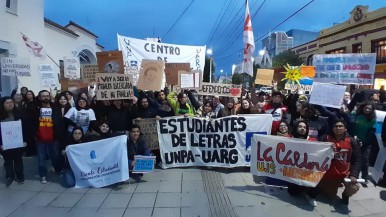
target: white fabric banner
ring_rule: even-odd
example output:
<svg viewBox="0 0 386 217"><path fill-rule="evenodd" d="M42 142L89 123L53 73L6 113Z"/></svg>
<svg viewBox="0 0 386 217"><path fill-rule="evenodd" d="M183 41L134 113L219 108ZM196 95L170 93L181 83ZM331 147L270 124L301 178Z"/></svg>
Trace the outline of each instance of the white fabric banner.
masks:
<svg viewBox="0 0 386 217"><path fill-rule="evenodd" d="M157 121L157 129L159 137L162 166L164 168L195 166L232 167L245 166L249 166L251 140L254 134L270 134L272 125L272 115L268 114L260 114L258 115L248 115L232 116L211 120L199 118L172 117L168 118L163 118Z"/></svg>
<svg viewBox="0 0 386 217"><path fill-rule="evenodd" d="M289 138L278 136L255 135L252 144L251 169L251 173L258 176L266 176L290 182L298 185L314 187L318 184L330 166L331 160L333 156L332 143L326 142L319 142L300 139Z"/></svg>
<svg viewBox="0 0 386 217"><path fill-rule="evenodd" d="M354 54L318 54L313 56L313 66L315 66L315 74L314 81L318 82L327 83L350 84L373 85L374 81L374 77L376 61L376 53L356 53Z"/></svg>
<svg viewBox="0 0 386 217"><path fill-rule="evenodd" d="M123 57L125 68L125 73L139 73L142 59L161 60L165 62L176 63L190 63L190 67L194 70L199 70L204 71L205 59L206 46L194 46L180 45L161 43L122 36L117 34L118 40L118 49L123 52Z"/></svg>
<svg viewBox="0 0 386 217"><path fill-rule="evenodd" d="M383 168L386 161L386 147L383 143L382 136L381 137L382 131L382 127L384 123L384 119L386 115L386 112L378 110L376 110L376 130L375 134L379 148L379 151L375 162L374 167L370 167L369 169L371 172L371 176L377 183L379 180L383 175Z"/></svg>
<svg viewBox="0 0 386 217"><path fill-rule="evenodd" d="M124 181L129 179L129 172L127 152L127 136L125 135L115 137L92 142L66 146L66 154L70 164L76 180L76 188L94 187L97 188L107 186L116 183Z"/></svg>

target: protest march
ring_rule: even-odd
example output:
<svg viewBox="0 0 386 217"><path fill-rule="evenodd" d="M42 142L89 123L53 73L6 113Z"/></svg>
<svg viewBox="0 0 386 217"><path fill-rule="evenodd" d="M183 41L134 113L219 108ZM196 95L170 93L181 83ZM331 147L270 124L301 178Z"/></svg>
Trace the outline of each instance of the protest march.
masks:
<svg viewBox="0 0 386 217"><path fill-rule="evenodd" d="M25 188L39 191L50 186L40 197L55 197L51 202L38 206L67 208L65 216L75 208L95 208L95 213L107 208L101 204L128 201L115 207L126 210L119 216L132 215L127 209L140 208L150 216L169 216L169 211L176 211L177 216L185 216L188 211L176 210L166 202L172 201L182 207L190 205L190 199L196 197L211 205L206 213L193 216L239 216L236 211L252 202L245 194L261 198L257 205L266 209L274 207L269 200L285 201L289 206L304 207L291 200L298 197L313 209L319 206L333 206L337 210L351 206L351 214L370 214L369 210L358 213L359 195L373 186L383 192L386 187L386 39L365 38L376 32L386 33L385 9L370 13L367 6L358 5L350 13L350 19L318 32L313 39L302 43L295 40L299 32L292 30L285 32L275 30L280 24L264 35L255 38L252 26L255 16L266 3L248 0L242 2L242 34L231 37L226 34L227 26L222 33L214 26L207 42L194 43L189 39L198 37L190 26L181 40L173 40L169 35L192 4L198 4L193 0L162 38L155 36L159 26L153 25L153 38L145 38L132 31L117 30L111 42L116 47L104 47L95 42L99 36L73 22L64 27L44 17L45 30L35 33L23 29L17 33L23 46L10 45L0 34L0 137L0 155L4 170L0 175L1 194ZM62 44L77 38L79 48L65 48L62 55L50 54L54 49L27 37L57 38L59 45L63 37L49 32L54 30L72 37ZM106 195L98 206L92 202L76 203L72 206L62 206L63 195L79 192L85 195L70 196L96 200L96 196L84 196L89 192ZM18 4L13 1L6 1L6 12L17 16ZM231 40L228 48L220 49L216 46L218 36ZM237 40L244 42L240 50L228 56L229 50ZM153 208L150 212L145 204L134 202L151 198ZM226 59L236 55L239 60L234 64ZM225 13L215 21L219 25L226 18ZM58 196L51 193L51 189L62 189ZM369 30L356 28L362 25L371 25ZM231 72L222 66L232 64ZM20 214L14 210L5 216ZM205 194L197 193L200 185ZM226 11L234 9L227 3ZM29 52L16 53L22 48ZM244 192L245 200L237 195ZM182 174L176 178L172 171ZM87 18L87 23L97 22ZM193 174L201 176L196 181ZM133 216L143 216L133 211ZM91 47L83 41L92 42ZM139 191L143 196L134 195Z"/></svg>

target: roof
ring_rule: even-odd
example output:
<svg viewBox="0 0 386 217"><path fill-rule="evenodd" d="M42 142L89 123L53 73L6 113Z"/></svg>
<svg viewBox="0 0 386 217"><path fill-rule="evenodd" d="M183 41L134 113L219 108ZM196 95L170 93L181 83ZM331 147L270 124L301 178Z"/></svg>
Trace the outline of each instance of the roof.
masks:
<svg viewBox="0 0 386 217"><path fill-rule="evenodd" d="M57 23L46 18L44 18L44 22L47 24L62 30L68 33L77 37L78 37L80 36L73 31Z"/></svg>
<svg viewBox="0 0 386 217"><path fill-rule="evenodd" d="M69 24L68 23L65 27L67 28L68 26L72 26L71 25L76 27L88 33L89 34L90 34L95 37L97 38L99 37L90 31L81 26L76 23L72 21L70 21Z"/></svg>
<svg viewBox="0 0 386 217"><path fill-rule="evenodd" d="M95 44L103 49L105 47L97 43Z"/></svg>

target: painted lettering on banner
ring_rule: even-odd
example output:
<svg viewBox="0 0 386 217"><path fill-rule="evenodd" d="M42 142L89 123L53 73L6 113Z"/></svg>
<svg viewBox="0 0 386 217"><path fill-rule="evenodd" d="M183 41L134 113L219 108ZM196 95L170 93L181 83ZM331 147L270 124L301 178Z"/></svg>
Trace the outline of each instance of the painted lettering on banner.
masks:
<svg viewBox="0 0 386 217"><path fill-rule="evenodd" d="M1 75L6 76L26 76L30 77L31 75L31 66L30 59L28 58L1 58Z"/></svg>
<svg viewBox="0 0 386 217"><path fill-rule="evenodd" d="M200 90L199 89L198 94L203 95L221 96L228 97L240 97L241 95L242 90L241 89L241 85L228 84L224 84L210 83L202 82L202 84Z"/></svg>
<svg viewBox="0 0 386 217"><path fill-rule="evenodd" d="M96 92L97 100L105 100L126 99L131 99L134 97L134 93L132 87L132 83L131 81L130 76L124 74L110 73L100 73L96 74L96 81L97 83L96 88Z"/></svg>
<svg viewBox="0 0 386 217"><path fill-rule="evenodd" d="M300 185L315 187L323 177L326 171L329 169L333 152L331 147L332 143L303 140L276 136L254 135L254 140L252 144L251 169L251 173L255 175L272 177Z"/></svg>

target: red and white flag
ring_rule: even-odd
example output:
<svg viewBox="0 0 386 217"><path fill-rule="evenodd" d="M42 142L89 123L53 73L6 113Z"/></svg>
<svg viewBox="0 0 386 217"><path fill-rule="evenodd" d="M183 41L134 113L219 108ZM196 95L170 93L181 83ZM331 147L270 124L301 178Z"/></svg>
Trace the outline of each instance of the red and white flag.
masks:
<svg viewBox="0 0 386 217"><path fill-rule="evenodd" d="M244 53L243 68L243 72L253 76L253 53L255 49L254 38L251 20L249 9L249 7L248 0L246 0L246 13L244 25L243 41L244 43Z"/></svg>
<svg viewBox="0 0 386 217"><path fill-rule="evenodd" d="M37 57L41 57L45 55L44 51L43 50L43 46L37 42L31 41L27 36L22 33L21 33L23 41L24 41L27 47L30 51L31 52Z"/></svg>

